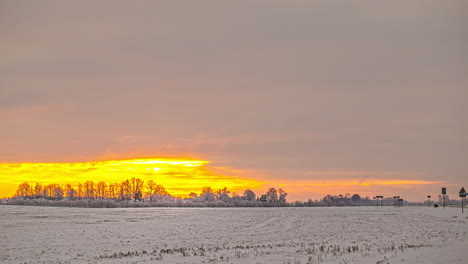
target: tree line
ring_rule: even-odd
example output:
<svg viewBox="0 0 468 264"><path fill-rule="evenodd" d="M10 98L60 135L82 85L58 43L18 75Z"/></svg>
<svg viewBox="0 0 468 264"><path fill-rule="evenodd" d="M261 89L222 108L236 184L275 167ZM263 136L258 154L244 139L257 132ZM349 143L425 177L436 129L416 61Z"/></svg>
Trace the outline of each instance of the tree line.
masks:
<svg viewBox="0 0 468 264"><path fill-rule="evenodd" d="M59 184L49 184L45 185L40 183L31 184L27 182L21 183L9 203L16 204L21 203L21 200L46 200L48 204L54 201L76 201L87 200L110 201L120 207L124 202L127 206L129 201L135 202L133 204L140 202L146 202L155 206L170 206L184 202L189 204L215 206L257 206L260 204L263 206L287 206L286 196L288 195L284 189L269 188L265 194L258 196L251 190L246 188L241 195L233 193L225 187L221 189L216 190L208 186L203 187L200 194L192 192L185 198L173 196L162 185L158 184L152 180L144 181L138 178L132 178L121 182L109 183L102 181L96 183L92 181L87 181L74 186L70 184L61 185Z"/></svg>
<svg viewBox="0 0 468 264"><path fill-rule="evenodd" d="M264 194L258 195L250 189L244 190L240 195L225 188L216 190L208 186L202 188L200 194L192 192L183 198L171 195L162 185L158 184L152 180L144 181L138 178L132 178L121 182L108 183L101 181L96 183L92 181L87 181L74 186L70 184L44 184L38 183L32 184L25 182L19 185L13 197L6 203L10 204L72 206L83 207L149 207L153 206L182 207L203 207L207 206L222 207L228 206L241 207L259 207L282 206L308 207L325 206L370 206L375 205L375 201L368 197L362 197L358 194L333 195L329 194L318 200L287 202L287 193L284 189L269 188ZM384 205L391 205L392 201L389 197L388 201L384 199Z"/></svg>

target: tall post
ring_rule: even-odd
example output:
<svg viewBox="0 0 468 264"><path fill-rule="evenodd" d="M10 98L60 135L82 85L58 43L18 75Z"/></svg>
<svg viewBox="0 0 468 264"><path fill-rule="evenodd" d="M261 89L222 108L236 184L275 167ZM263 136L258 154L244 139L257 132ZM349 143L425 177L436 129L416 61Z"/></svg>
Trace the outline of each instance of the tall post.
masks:
<svg viewBox="0 0 468 264"><path fill-rule="evenodd" d="M464 187L462 187L459 193L459 197L461 198L462 202L462 215L464 212L464 200L467 194L466 189L465 191Z"/></svg>
<svg viewBox="0 0 468 264"><path fill-rule="evenodd" d="M443 207L445 210L446 198L446 187L443 187L442 189L443 203Z"/></svg>

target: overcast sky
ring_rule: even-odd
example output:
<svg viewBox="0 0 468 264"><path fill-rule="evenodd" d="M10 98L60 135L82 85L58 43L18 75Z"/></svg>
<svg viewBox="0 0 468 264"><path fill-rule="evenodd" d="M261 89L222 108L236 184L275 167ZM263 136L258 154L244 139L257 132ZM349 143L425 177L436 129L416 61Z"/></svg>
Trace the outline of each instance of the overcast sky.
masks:
<svg viewBox="0 0 468 264"><path fill-rule="evenodd" d="M456 191L463 185L468 188L468 121L467 117L468 63L468 1L245 1L13 1L0 1L0 162L52 162L85 161L109 158L151 156L187 156L213 161L213 166L226 166L266 177L273 182L354 178L442 181ZM416 192L439 192L440 183L414 187Z"/></svg>

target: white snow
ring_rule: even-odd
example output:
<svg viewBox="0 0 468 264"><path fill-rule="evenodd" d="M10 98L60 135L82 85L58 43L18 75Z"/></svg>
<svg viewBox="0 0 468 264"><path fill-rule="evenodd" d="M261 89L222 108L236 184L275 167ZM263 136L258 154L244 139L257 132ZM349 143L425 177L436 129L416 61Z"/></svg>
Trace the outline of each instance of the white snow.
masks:
<svg viewBox="0 0 468 264"><path fill-rule="evenodd" d="M399 208L387 207L378 210L374 207L312 208L127 208L107 209L0 206L0 263L210 263L215 262L238 263L405 263L468 263L468 211L463 216L459 208L441 208L409 207Z"/></svg>

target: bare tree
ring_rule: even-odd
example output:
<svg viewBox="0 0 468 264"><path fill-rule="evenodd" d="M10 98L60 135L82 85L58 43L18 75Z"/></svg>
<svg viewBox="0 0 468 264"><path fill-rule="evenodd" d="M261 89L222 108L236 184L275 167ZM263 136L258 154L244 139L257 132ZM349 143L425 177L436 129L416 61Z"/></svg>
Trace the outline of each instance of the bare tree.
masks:
<svg viewBox="0 0 468 264"><path fill-rule="evenodd" d="M43 188L42 184L41 184L37 182L34 188L34 195L37 199L38 198L43 196Z"/></svg>
<svg viewBox="0 0 468 264"><path fill-rule="evenodd" d="M96 188L95 190L95 185L93 181L86 181L84 184L84 193L86 198L91 199L89 198L93 199L95 198Z"/></svg>
<svg viewBox="0 0 468 264"><path fill-rule="evenodd" d="M101 198L102 199L106 198L107 186L107 185L103 180L96 185L96 194L97 198Z"/></svg>
<svg viewBox="0 0 468 264"><path fill-rule="evenodd" d="M52 184L51 187L53 194L53 198L54 198L58 200L62 199L64 196L64 191L60 185L56 184Z"/></svg>
<svg viewBox="0 0 468 264"><path fill-rule="evenodd" d="M111 183L113 184L109 184L108 189L108 194L109 198L113 199L118 197L118 193L119 185L118 183Z"/></svg>
<svg viewBox="0 0 468 264"><path fill-rule="evenodd" d="M46 198L53 198L54 196L54 188L53 184L49 184L49 185L44 186L44 193Z"/></svg>
<svg viewBox="0 0 468 264"><path fill-rule="evenodd" d="M33 195L33 189L29 183L25 182L19 185L15 194L15 196L20 197L27 197L31 198Z"/></svg>
<svg viewBox="0 0 468 264"><path fill-rule="evenodd" d="M84 188L82 184L80 183L78 184L77 193L79 199L80 199L84 197Z"/></svg>
<svg viewBox="0 0 468 264"><path fill-rule="evenodd" d="M189 195L189 198L193 200L195 200L199 197L198 196L195 192L191 192Z"/></svg>
<svg viewBox="0 0 468 264"><path fill-rule="evenodd" d="M153 195L155 191L156 187L157 184L152 180L148 180L150 181L147 181L145 185L146 189L146 193L149 197L151 202L153 199Z"/></svg>
<svg viewBox="0 0 468 264"><path fill-rule="evenodd" d="M65 195L70 198L75 198L76 194L76 191L70 184L66 184L64 191L65 191Z"/></svg>
<svg viewBox="0 0 468 264"><path fill-rule="evenodd" d="M130 180L131 186L131 192L132 196L135 201L143 199L142 198L143 191L144 181L135 177Z"/></svg>
<svg viewBox="0 0 468 264"><path fill-rule="evenodd" d="M127 181L123 181L120 185L119 192L120 199L125 200L130 200L131 198L131 185L129 180L125 180Z"/></svg>

